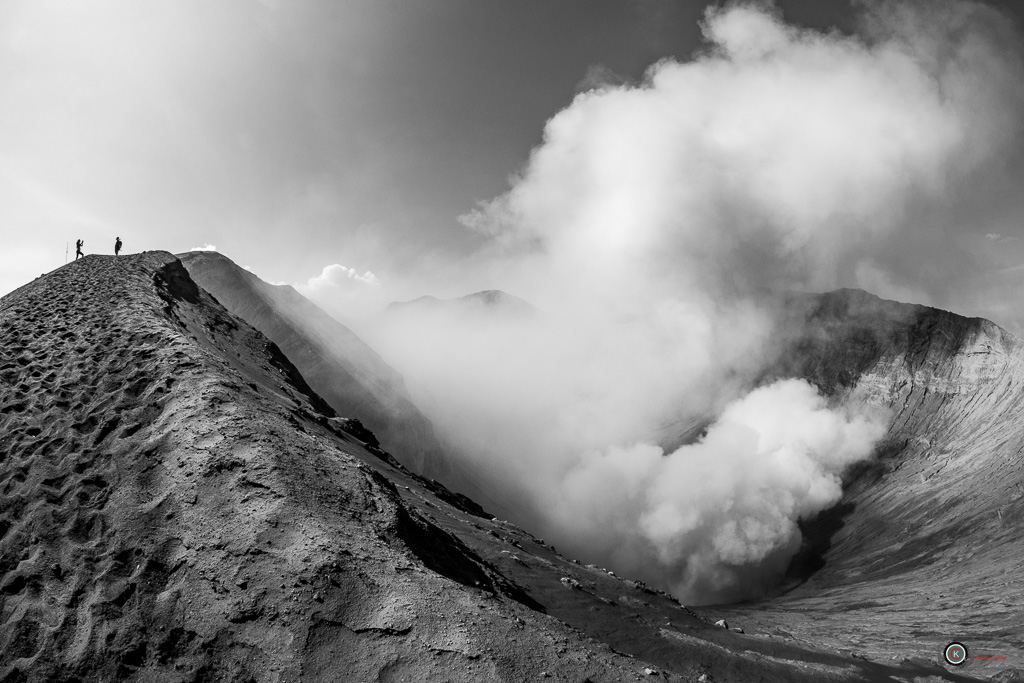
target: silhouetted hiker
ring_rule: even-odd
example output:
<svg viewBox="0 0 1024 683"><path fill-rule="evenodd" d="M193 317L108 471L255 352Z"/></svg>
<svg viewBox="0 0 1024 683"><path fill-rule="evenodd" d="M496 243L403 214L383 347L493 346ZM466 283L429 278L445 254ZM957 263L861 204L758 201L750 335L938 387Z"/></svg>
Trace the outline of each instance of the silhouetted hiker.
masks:
<svg viewBox="0 0 1024 683"><path fill-rule="evenodd" d="M82 251L82 246L84 245L84 241L80 239L76 240L76 261L79 257L83 257L84 255Z"/></svg>
<svg viewBox="0 0 1024 683"><path fill-rule="evenodd" d="M115 256L119 255L119 252L122 246L122 243L119 237L116 237L115 246L114 245L115 252Z"/></svg>

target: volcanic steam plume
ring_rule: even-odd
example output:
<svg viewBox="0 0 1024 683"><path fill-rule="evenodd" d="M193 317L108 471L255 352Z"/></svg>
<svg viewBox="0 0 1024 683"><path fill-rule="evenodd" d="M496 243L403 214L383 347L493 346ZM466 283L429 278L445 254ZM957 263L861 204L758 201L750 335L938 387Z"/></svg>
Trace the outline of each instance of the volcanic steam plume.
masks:
<svg viewBox="0 0 1024 683"><path fill-rule="evenodd" d="M760 382L776 350L781 292L856 284L884 294L928 295L926 280L910 281L886 266L886 253L959 187L986 174L1002 145L1019 131L1021 66L1007 22L991 7L973 3L867 3L858 35L825 34L788 25L769 3L741 3L708 10L703 27L709 47L688 62L663 61L651 67L642 83L588 89L547 123L543 140L507 192L462 218L467 226L491 236L491 246L468 270L537 305L538 315L504 315L499 307L401 308L364 333L405 375L459 463L466 492L547 534L570 552L667 587L691 603L750 597L775 580L799 545L797 521L838 501L843 468L868 456L887 427L886 417L824 398L806 381Z"/></svg>

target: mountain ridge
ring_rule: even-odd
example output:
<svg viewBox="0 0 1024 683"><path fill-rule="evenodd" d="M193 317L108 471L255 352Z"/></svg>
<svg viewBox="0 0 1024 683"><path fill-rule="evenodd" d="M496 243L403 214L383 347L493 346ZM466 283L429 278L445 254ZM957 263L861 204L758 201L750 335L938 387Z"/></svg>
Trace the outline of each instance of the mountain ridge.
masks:
<svg viewBox="0 0 1024 683"><path fill-rule="evenodd" d="M810 591L844 560L825 554L826 565L772 613L770 602L743 613L741 605L688 611L663 593L594 566L578 564L518 527L455 504L459 499L396 465L349 431L273 342L221 306L170 253L149 253L119 258L91 256L63 267L0 301L0 681L84 681L505 680L636 680L640 678L729 681L979 680L939 665L932 639L886 631L884 613L866 624L893 642L886 654L854 629L859 645L835 645L833 627ZM888 655L905 643L929 653L893 662ZM747 633L714 626L722 615Z"/></svg>
<svg viewBox="0 0 1024 683"><path fill-rule="evenodd" d="M464 681L526 676L539 652L557 661L555 639L572 635L557 623L537 622L535 605L495 568L407 503L397 486L375 468L404 478L432 501L431 492L332 425L328 407L295 383L298 373L267 339L218 305L170 254L149 253L131 257L88 257L0 302L5 339L21 342L21 355L4 357L2 472L0 681L176 680L369 680L385 672L424 680L449 675ZM624 658L594 650L599 668L622 669ZM489 624L477 634L449 627L448 620ZM535 623L536 635L511 633ZM481 656L490 647L510 657ZM62 313L55 327L46 314ZM436 610L442 595L447 615Z"/></svg>
<svg viewBox="0 0 1024 683"><path fill-rule="evenodd" d="M272 285L238 266L227 257L216 252L189 252L178 256L192 278L232 312L251 324L277 343L319 394L341 415L359 420L382 441L382 446L414 471L436 479L445 476L446 463L430 422L413 403L406 390L403 378L353 332L289 286Z"/></svg>
<svg viewBox="0 0 1024 683"><path fill-rule="evenodd" d="M518 315L534 315L539 311L534 305L524 299L497 289L488 289L457 297L442 299L430 295L426 295L407 301L395 301L388 304L385 308L385 313L393 314L425 309L456 310L460 308L471 310L498 310Z"/></svg>

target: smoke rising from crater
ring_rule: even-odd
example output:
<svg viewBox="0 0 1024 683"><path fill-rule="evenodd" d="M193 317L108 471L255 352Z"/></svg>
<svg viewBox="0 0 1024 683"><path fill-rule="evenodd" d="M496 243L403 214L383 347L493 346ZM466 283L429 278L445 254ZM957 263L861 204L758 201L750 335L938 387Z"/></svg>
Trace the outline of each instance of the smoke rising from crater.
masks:
<svg viewBox="0 0 1024 683"><path fill-rule="evenodd" d="M491 237L490 248L464 271L537 304L537 316L504 316L500 308L407 309L384 316L366 335L404 374L456 457L466 491L506 511L575 554L673 589L684 600L699 602L749 597L778 576L800 543L795 521L838 501L841 469L867 456L884 430L882 418L827 406L811 386L795 379L752 390L752 381L770 359L778 291L827 288L864 276L896 286L898 277L877 264L879 246L977 172L1018 132L1020 66L997 11L978 3L867 4L861 36L826 34L790 27L768 3L741 3L707 11L703 28L709 48L687 63L656 63L640 85L609 84L583 93L547 123L543 139L508 191L463 217L464 224Z"/></svg>

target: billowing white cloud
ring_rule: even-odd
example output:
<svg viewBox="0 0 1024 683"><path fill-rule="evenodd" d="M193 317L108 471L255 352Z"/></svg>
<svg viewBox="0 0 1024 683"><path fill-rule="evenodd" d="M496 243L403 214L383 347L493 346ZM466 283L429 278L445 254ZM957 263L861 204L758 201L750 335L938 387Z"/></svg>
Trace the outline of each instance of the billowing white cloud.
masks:
<svg viewBox="0 0 1024 683"><path fill-rule="evenodd" d="M295 284L296 289L340 318L360 317L381 308L381 282L373 272L366 270L361 273L354 268L335 263L324 267L319 275L309 278L305 283Z"/></svg>
<svg viewBox="0 0 1024 683"><path fill-rule="evenodd" d="M672 270L680 257L687 263L686 279L769 284L795 277L812 286L833 286L842 268L840 254L856 256L862 244L897 228L913 200L938 196L1019 130L1007 114L1021 97L989 74L1013 71L1013 63L988 50L988 24L982 21L949 25L947 35L921 15L901 12L892 32L863 39L790 28L760 5L741 5L709 10L703 31L714 47L704 56L687 63L664 61L651 68L646 83L636 87L613 87L583 93L547 124L544 141L511 191L464 218L473 227L523 245L543 244L546 252L591 271L622 267L631 257ZM887 17L897 11L877 9Z"/></svg>
<svg viewBox="0 0 1024 683"><path fill-rule="evenodd" d="M325 266L320 275L310 278L304 286L306 290L314 293L330 288L346 288L352 285L379 286L379 280L371 271L367 270L360 274L353 268L336 263Z"/></svg>
<svg viewBox="0 0 1024 683"><path fill-rule="evenodd" d="M665 581L680 595L729 598L756 596L768 586L749 579L763 573L766 561L778 573L801 542L796 520L837 502L841 495L840 474L845 466L867 457L884 430L878 421L829 409L813 387L801 380L785 380L754 391L727 406L701 440L667 454L655 446L642 444L585 453L563 478L557 493L560 535L585 539L585 546L637 572Z"/></svg>
<svg viewBox="0 0 1024 683"><path fill-rule="evenodd" d="M217 248L214 244L205 243L201 246L193 247L189 250L195 252L216 252Z"/></svg>

